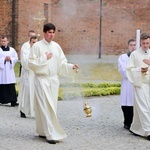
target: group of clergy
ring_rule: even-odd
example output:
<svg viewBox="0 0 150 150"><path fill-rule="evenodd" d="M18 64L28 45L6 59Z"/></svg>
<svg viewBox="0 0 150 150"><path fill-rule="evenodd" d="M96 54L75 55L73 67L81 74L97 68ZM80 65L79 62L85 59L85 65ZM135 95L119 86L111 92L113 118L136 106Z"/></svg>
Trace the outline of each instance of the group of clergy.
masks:
<svg viewBox="0 0 150 150"><path fill-rule="evenodd" d="M49 144L55 144L61 140L67 137L65 132L58 121L57 114L58 92L60 83L59 82L59 77L62 75L70 77L74 77L74 75L79 67L77 64L72 64L68 63L63 51L58 43L53 41L55 34L56 28L52 23L44 24L43 30L44 38L39 41L34 31L32 29L28 34L30 40L23 44L21 48L21 57L20 55L22 70L21 68L21 73L18 99L20 116L24 118L29 117L35 117L36 121L36 130L40 138L45 138ZM140 38L140 43L141 47L135 50L135 40L132 39L128 41L128 53L120 56L118 60L118 69L122 76L121 99L121 107L123 112L124 118L124 128L129 129L133 134L145 137L150 141L150 71L150 67L149 69L150 61L150 36L144 33ZM14 48L8 46L9 41L7 36L1 36L0 59L0 103L2 104L11 103L11 106L15 106L18 105L17 100L17 96L15 88L16 79L14 69L15 64L18 60L18 56Z"/></svg>
<svg viewBox="0 0 150 150"><path fill-rule="evenodd" d="M67 137L65 132L58 121L57 114L58 92L60 83L59 82L59 77L62 76L74 77L77 72L78 67L79 68L78 64L74 64L68 63L63 51L59 44L53 41L55 34L56 28L52 23L48 23L43 26L43 30L44 38L38 42L34 30L29 31L28 35L30 40L23 44L21 48L21 54L20 58L21 62L21 73L18 99L20 116L24 118L29 117L35 117L36 121L36 130L40 138L45 138L49 144L55 144L61 140ZM15 86L16 80L15 82L14 64L18 61L18 57L16 51L12 48L7 45L8 41L7 37L3 37L1 41L2 46L0 50L0 90L3 91L0 97L0 102L2 104L11 102L12 107L13 106L17 105L17 99L15 91Z"/></svg>

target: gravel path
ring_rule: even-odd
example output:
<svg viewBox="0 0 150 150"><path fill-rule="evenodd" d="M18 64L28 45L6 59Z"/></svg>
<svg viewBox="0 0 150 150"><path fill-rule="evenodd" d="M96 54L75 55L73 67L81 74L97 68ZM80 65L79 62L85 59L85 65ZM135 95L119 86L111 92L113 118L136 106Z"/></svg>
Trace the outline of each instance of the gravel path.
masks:
<svg viewBox="0 0 150 150"><path fill-rule="evenodd" d="M82 98L59 101L58 104L58 117L61 124L68 136L68 137L58 144L54 145L47 143L45 139L40 139L36 133L35 128L35 118L20 118L18 110L18 107L9 107L9 105L0 105L0 150L149 150L150 141L140 137L132 135L129 131L123 128L123 117L122 112L120 108L119 96L108 96L104 97L94 97L86 99ZM76 63L96 63L103 62L117 63L118 56L104 56L100 59L95 55L84 55L84 57L81 55L67 55L67 59L71 62ZM83 103L87 100L93 111L91 116L93 117L87 118L83 111Z"/></svg>
<svg viewBox="0 0 150 150"><path fill-rule="evenodd" d="M58 104L58 117L61 124L68 136L68 137L61 142L55 145L50 145L52 144L47 143L45 139L40 139L35 131L35 118L20 118L19 113L17 107L12 107L0 105L0 150L51 150L49 149L56 150L121 150L148 150L150 142L143 138L132 135L130 132L123 128L123 118L119 103L119 96L108 96L104 97L95 97L87 99L78 98L78 99L59 101ZM83 103L87 100L93 111L91 119L86 117L83 111Z"/></svg>

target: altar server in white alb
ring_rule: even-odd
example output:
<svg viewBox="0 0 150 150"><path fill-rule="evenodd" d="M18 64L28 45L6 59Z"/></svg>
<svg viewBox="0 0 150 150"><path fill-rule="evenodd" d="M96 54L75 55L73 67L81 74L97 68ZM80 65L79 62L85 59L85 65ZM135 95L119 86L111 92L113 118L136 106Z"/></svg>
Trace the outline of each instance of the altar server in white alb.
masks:
<svg viewBox="0 0 150 150"><path fill-rule="evenodd" d="M24 43L23 44L21 48L21 51L24 50L30 49L30 38L34 36L36 36L36 34L34 30L30 30L28 33L28 41L27 41Z"/></svg>
<svg viewBox="0 0 150 150"><path fill-rule="evenodd" d="M131 125L133 118L133 86L129 80L128 79L126 73L126 69L130 55L136 48L136 44L134 39L130 39L128 42L128 49L127 53L121 55L118 60L118 70L121 75L122 79L121 84L121 91L120 98L121 108L123 112L124 118L124 127L125 129L129 129Z"/></svg>
<svg viewBox="0 0 150 150"><path fill-rule="evenodd" d="M36 130L39 135L39 137L45 137L50 144L56 144L58 141L63 139L67 137L66 133L65 132L61 126L58 120L57 115L58 92L59 88L59 76L62 75L70 77L72 75L73 77L78 67L77 63L76 65L67 63L67 60L61 48L58 43L52 41L54 37L55 33L55 29L56 30L54 25L50 23L46 24L45 24L43 29L44 37L41 41L39 41L32 46L32 49L29 56L29 66L33 71L35 74L35 106L36 126Z"/></svg>
<svg viewBox="0 0 150 150"><path fill-rule="evenodd" d="M140 38L140 44L142 46L138 49L131 53L127 67L127 76L131 83L132 82L134 86L134 111L133 122L131 125L130 131L134 134L139 135L145 137L147 137L148 140L150 140L150 69L148 65L144 63L144 61L145 59L150 60L150 48L149 50L150 42L150 36L146 34L142 34Z"/></svg>
<svg viewBox="0 0 150 150"><path fill-rule="evenodd" d="M21 52L21 63L22 67L20 80L19 93L18 97L19 105L20 116L23 118L30 117L35 117L34 106L34 74L32 70L28 67L28 62L29 54L31 50L32 45L38 41L36 40L38 40L36 36L34 36L30 38L30 48L26 49L22 49Z"/></svg>
<svg viewBox="0 0 150 150"><path fill-rule="evenodd" d="M34 30L30 30L28 33L28 41L26 41L26 42L22 44L20 54L21 52L22 51L27 51L25 50L30 49L30 38L34 36L36 36L36 34ZM21 70L22 66L20 64L20 75L18 76L21 76Z"/></svg>
<svg viewBox="0 0 150 150"><path fill-rule="evenodd" d="M15 106L18 105L17 100L17 96L15 87L16 79L14 71L14 67L16 62L17 62L18 58L18 56L14 48L8 46L9 41L7 36L2 36L0 40L1 40L0 55L0 103L3 104L11 103L11 106Z"/></svg>

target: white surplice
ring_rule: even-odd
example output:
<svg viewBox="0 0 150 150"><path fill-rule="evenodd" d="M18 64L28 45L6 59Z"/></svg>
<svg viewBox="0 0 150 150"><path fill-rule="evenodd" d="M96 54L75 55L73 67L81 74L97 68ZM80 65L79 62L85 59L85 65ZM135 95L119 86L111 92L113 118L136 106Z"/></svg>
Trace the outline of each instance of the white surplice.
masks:
<svg viewBox="0 0 150 150"><path fill-rule="evenodd" d="M16 83L16 79L14 69L15 64L18 60L18 56L14 48L10 47L10 50L8 51L3 51L0 47L0 84L7 84ZM10 56L11 60L12 61L6 61L5 63L5 58L6 56Z"/></svg>
<svg viewBox="0 0 150 150"><path fill-rule="evenodd" d="M150 71L147 71L145 75L145 73L141 73L141 67L149 67L143 61L143 59L150 59L150 50L149 50L145 53L141 48L131 53L129 60L129 62L127 68L127 76L129 80L133 83L134 87L134 113L133 122L131 125L131 126L130 130L135 133L142 136L146 136L150 135Z"/></svg>
<svg viewBox="0 0 150 150"><path fill-rule="evenodd" d="M133 86L129 80L128 79L126 73L126 69L128 62L129 58L127 54L123 54L119 57L118 62L118 70L121 75L122 80L121 83L121 89L120 100L121 106L133 106Z"/></svg>
<svg viewBox="0 0 150 150"><path fill-rule="evenodd" d="M34 74L32 70L28 67L28 59L31 48L29 47L28 49L28 44L26 47L21 49L21 65L22 65L20 81L19 90L18 100L19 102L19 111L22 111L26 116L31 117L35 117L34 104Z"/></svg>
<svg viewBox="0 0 150 150"><path fill-rule="evenodd" d="M24 43L23 44L21 48L21 51L27 51L25 50L30 49L30 41L28 41Z"/></svg>
<svg viewBox="0 0 150 150"><path fill-rule="evenodd" d="M57 110L58 96L59 84L60 86L59 79L59 75L63 75L68 76L72 75L76 72L72 69L73 65L68 63L63 52L61 48L56 42L52 41L49 43L44 39L34 44L30 53L29 60L29 66L33 71L35 74L35 107L36 125L36 129L38 134L44 136L46 136L47 140L60 140L67 137L67 136L60 124L57 117ZM52 59L51 57L48 61L45 54L46 52L50 52L53 54Z"/></svg>

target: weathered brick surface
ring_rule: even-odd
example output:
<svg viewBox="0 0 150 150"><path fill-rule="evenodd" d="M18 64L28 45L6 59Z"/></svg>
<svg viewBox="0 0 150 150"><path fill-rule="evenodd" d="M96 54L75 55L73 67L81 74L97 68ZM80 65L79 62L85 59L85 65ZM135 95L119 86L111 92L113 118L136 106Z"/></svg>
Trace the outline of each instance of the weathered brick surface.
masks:
<svg viewBox="0 0 150 150"><path fill-rule="evenodd" d="M24 42L28 40L28 39L27 35L29 30L34 30L38 33L42 35L42 29L44 21L41 21L39 25L38 22L38 21L33 19L36 17L44 17L44 3L47 3L49 6L49 13L48 21L50 21L50 0L41 0L39 1L35 0L29 1L31 0L16 0L18 5L17 10L17 42L15 48L18 52L19 51L21 46ZM12 0L0 0L1 5L0 12L0 27L1 25L0 31L0 35L4 35L3 34L10 36L10 43L12 40ZM39 11L42 14L40 15L39 16Z"/></svg>
<svg viewBox="0 0 150 150"><path fill-rule="evenodd" d="M35 0L29 1L31 0L23 0L25 1L20 0L19 3L19 8L18 24L19 22L18 30L18 34L19 36L18 41L19 47L17 48L21 48L20 47L24 42L28 40L28 39L27 35L29 30L34 30L42 36L42 29L44 21L44 20L39 21L34 18L44 18L44 3L47 3L49 6L49 22L50 20L50 1L48 0L41 0L39 1Z"/></svg>
<svg viewBox="0 0 150 150"><path fill-rule="evenodd" d="M12 13L11 9L12 11L12 6L11 2L4 0L0 0L0 35L6 35L10 36L11 34L11 29L12 31L11 27L12 19L11 15Z"/></svg>
<svg viewBox="0 0 150 150"><path fill-rule="evenodd" d="M39 0L41 1L33 0L18 0L18 24L17 33L18 37L16 45L16 49L19 50L22 43L27 40L27 32L32 29L40 33L42 38L42 31L43 21L41 21L38 28L38 22L32 18L37 17L39 12L44 13L44 3L48 3L48 22L52 22L56 25L57 29L55 40L60 44L65 52L71 54L75 53L90 54L99 54L99 48L100 36L99 32L100 24L100 0ZM127 44L127 40L130 38L135 38L136 30L139 29L143 32L149 33L150 26L149 25L150 17L147 16L150 12L150 1L148 0L140 1L142 0L102 0L102 30L101 39L102 48L101 50L102 54L119 54L125 51ZM7 34L11 37L12 30L11 25L12 27L12 0L0 0L1 4L0 15L0 34Z"/></svg>
<svg viewBox="0 0 150 150"><path fill-rule="evenodd" d="M56 39L68 53L76 53L81 52L86 54L91 53L98 53L99 51L100 33L99 35L100 21L100 0L75 0L69 1L65 0L61 0L58 4L52 7L52 21L56 24L58 29L60 32L57 34ZM150 1L148 0L143 1L137 0L122 0L103 0L102 11L102 35L101 33L102 41L101 39L102 45L102 54L119 54L125 51L127 46L127 42L129 38L135 38L136 34L136 30L139 29L143 32L149 32L150 27L149 26L150 17L147 17L150 11L149 7L150 5Z"/></svg>

